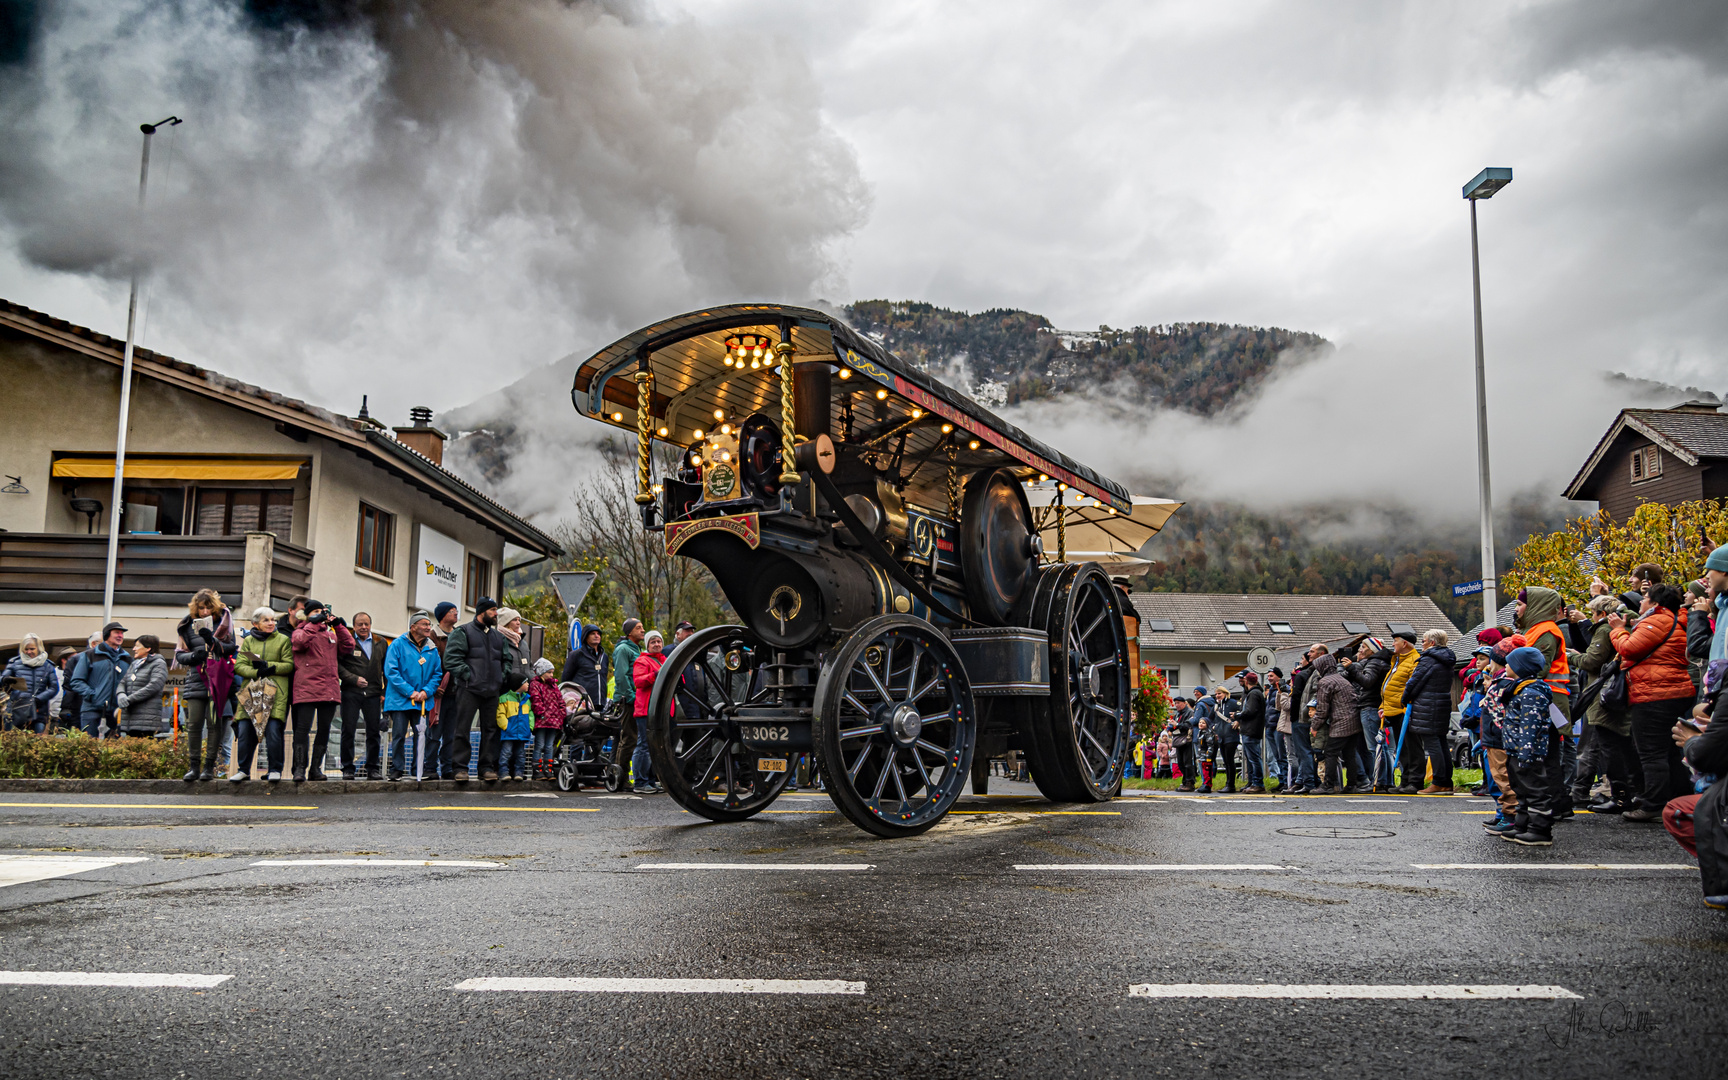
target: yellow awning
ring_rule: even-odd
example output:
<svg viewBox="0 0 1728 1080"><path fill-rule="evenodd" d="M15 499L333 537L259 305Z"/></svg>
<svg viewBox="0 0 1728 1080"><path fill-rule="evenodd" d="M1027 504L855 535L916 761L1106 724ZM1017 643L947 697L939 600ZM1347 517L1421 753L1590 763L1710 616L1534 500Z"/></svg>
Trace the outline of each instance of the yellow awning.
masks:
<svg viewBox="0 0 1728 1080"><path fill-rule="evenodd" d="M128 455L123 474L130 479L157 479L201 481L292 480L297 476L302 462L293 460L233 458L171 458ZM91 479L114 478L114 458L110 457L68 457L54 460L51 476L58 478Z"/></svg>

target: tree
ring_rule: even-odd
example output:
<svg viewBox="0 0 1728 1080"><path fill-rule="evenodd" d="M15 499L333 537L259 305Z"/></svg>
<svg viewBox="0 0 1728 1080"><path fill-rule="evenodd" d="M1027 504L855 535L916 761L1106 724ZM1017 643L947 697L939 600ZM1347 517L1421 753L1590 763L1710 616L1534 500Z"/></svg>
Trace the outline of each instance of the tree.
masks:
<svg viewBox="0 0 1728 1080"><path fill-rule="evenodd" d="M556 570L596 571L596 580L577 611L582 625L595 625L601 627L604 643L615 642L621 635L624 615L604 557L590 552L573 553L566 544L566 554L553 561ZM567 614L560 600L548 584L543 583L532 591L506 595L505 604L521 612L526 620L546 627L543 654L561 670L568 652L569 630Z"/></svg>
<svg viewBox="0 0 1728 1080"><path fill-rule="evenodd" d="M659 626L668 636L675 623L687 619L699 627L723 621L726 615L712 575L697 561L683 556L667 556L659 535L644 531L636 496L635 460L613 443L602 447L602 467L573 493L575 515L556 531L559 541L567 549L601 561L606 570L594 588L599 589L603 581L616 587L624 608L650 626Z"/></svg>
<svg viewBox="0 0 1728 1080"><path fill-rule="evenodd" d="M1588 599L1590 579L1598 577L1617 591L1624 587L1632 569L1645 562L1661 566L1665 580L1679 584L1701 577L1704 561L1714 546L1728 540L1728 506L1717 500L1696 500L1672 506L1651 502L1642 503L1624 524L1617 524L1605 510L1574 519L1555 532L1533 535L1515 550L1512 568L1504 579L1508 594L1530 585L1555 589L1574 604Z"/></svg>

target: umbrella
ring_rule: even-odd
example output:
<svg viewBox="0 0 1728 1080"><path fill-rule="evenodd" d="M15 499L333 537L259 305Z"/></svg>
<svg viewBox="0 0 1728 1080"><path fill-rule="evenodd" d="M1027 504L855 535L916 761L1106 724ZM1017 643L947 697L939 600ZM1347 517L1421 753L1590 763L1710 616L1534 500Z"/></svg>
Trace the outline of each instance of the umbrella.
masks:
<svg viewBox="0 0 1728 1080"><path fill-rule="evenodd" d="M1131 496L1132 510L1126 515L1072 490L1062 491L1063 504L1059 509L1055 504L1057 490L1053 481L1028 485L1027 496L1046 551L1054 556L1060 549L1066 561L1094 561L1104 564L1115 562L1125 571L1146 565L1148 561L1135 558L1137 551L1162 529L1170 517L1184 505L1181 501L1137 495ZM1061 513L1065 536L1058 538L1057 513Z"/></svg>

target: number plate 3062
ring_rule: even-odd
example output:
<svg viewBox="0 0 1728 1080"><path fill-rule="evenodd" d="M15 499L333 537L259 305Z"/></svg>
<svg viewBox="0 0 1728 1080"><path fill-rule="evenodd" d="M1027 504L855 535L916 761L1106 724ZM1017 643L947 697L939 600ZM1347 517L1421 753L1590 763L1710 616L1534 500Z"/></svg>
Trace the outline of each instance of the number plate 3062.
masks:
<svg viewBox="0 0 1728 1080"><path fill-rule="evenodd" d="M741 738L749 742L760 743L783 743L790 744L792 740L791 728L785 725L757 724L741 724L738 729Z"/></svg>

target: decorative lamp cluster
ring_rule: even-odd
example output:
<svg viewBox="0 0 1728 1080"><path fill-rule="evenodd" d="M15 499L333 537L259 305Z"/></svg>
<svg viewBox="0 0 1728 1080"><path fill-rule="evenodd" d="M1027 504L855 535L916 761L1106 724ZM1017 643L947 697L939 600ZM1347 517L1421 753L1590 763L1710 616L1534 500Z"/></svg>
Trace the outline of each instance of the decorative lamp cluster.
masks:
<svg viewBox="0 0 1728 1080"><path fill-rule="evenodd" d="M755 333L734 333L725 338L726 355L724 359L725 366L743 368L747 365L752 369L760 369L763 365L763 359L774 347L774 341L765 335Z"/></svg>

